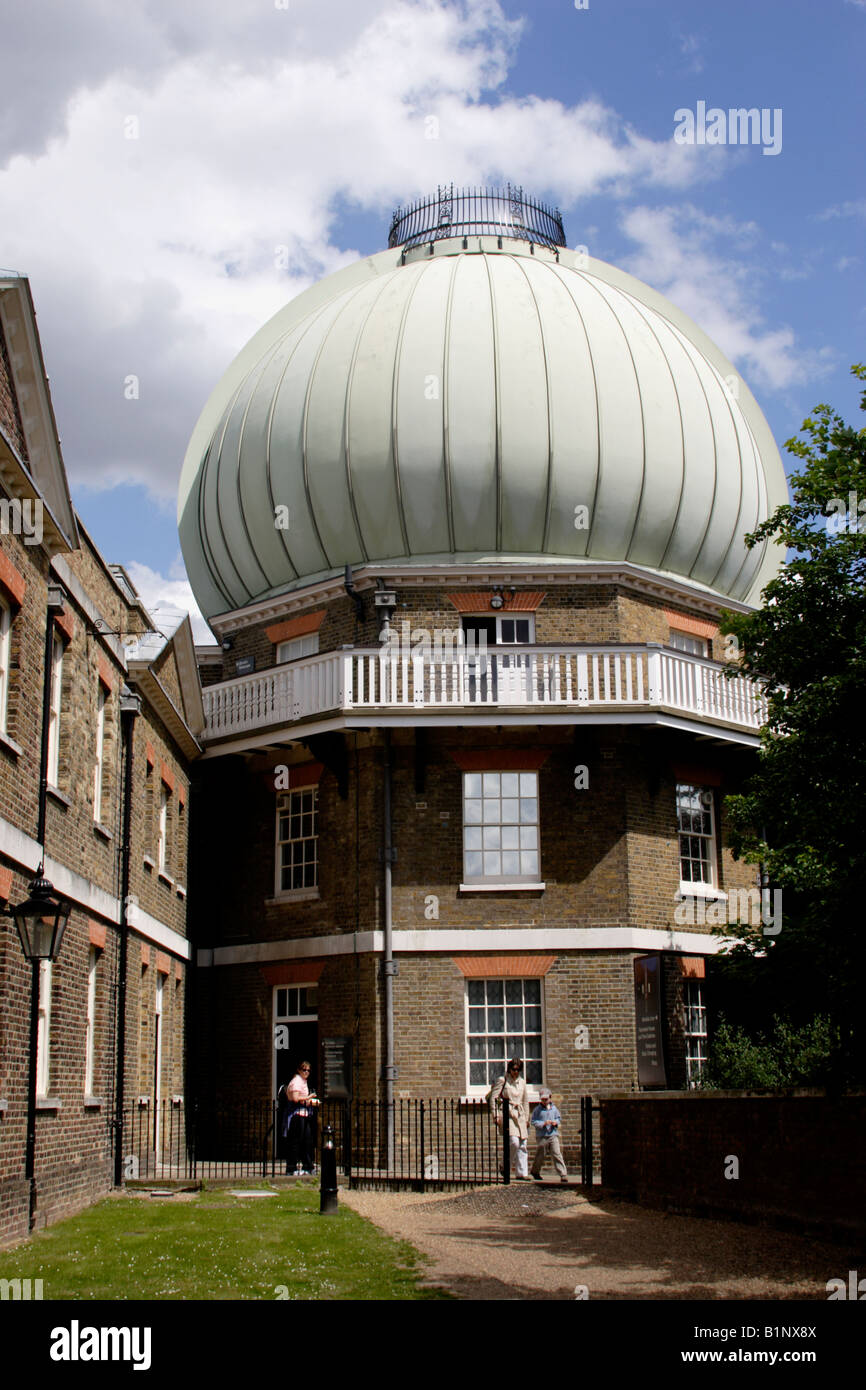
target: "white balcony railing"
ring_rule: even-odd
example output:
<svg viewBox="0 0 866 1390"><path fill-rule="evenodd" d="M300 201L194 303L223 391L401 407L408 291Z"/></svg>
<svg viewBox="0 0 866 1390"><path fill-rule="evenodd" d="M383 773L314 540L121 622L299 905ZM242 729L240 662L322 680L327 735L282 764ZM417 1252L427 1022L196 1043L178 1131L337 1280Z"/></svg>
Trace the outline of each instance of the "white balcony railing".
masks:
<svg viewBox="0 0 866 1390"><path fill-rule="evenodd" d="M434 647L413 650L349 649L304 659L208 687L203 691L208 741L351 711L399 712L501 710L672 710L756 732L766 718L766 704L758 686L744 677L727 678L722 665L652 644L556 648L532 646L492 648L478 655L463 647L441 651Z"/></svg>

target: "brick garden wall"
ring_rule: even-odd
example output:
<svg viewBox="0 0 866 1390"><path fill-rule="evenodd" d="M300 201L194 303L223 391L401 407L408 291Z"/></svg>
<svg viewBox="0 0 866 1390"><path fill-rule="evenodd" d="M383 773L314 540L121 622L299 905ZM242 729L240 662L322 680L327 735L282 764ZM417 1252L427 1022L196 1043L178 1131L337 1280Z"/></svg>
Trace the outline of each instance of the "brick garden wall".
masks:
<svg viewBox="0 0 866 1390"><path fill-rule="evenodd" d="M687 1212L772 1220L847 1237L866 1234L866 1189L862 1159L866 1137L866 1096L861 1094L835 1100L821 1095L758 1096L747 1093L693 1093L601 1098L602 1184L612 1192L647 1205ZM733 1157L738 1163L739 1177L726 1177ZM828 1278L846 1271L829 1270Z"/></svg>

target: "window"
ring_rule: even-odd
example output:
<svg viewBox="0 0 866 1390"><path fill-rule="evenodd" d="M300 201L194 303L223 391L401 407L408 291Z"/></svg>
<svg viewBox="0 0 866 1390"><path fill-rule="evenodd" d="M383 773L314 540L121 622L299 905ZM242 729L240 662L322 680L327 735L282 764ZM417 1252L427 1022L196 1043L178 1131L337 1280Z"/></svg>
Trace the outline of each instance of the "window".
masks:
<svg viewBox="0 0 866 1390"><path fill-rule="evenodd" d="M495 616L488 613L480 616L464 616L461 621L462 627L468 639L474 639L476 645L480 645L483 637L489 645L512 645L531 644L534 640L534 616L516 618Z"/></svg>
<svg viewBox="0 0 866 1390"><path fill-rule="evenodd" d="M89 953L86 1018L85 1027L85 1069L84 1092L86 1097L94 1095L94 1058L97 968L98 954L95 947L91 947Z"/></svg>
<svg viewBox="0 0 866 1390"><path fill-rule="evenodd" d="M51 661L49 722L48 745L48 782L53 786L58 786L59 768L60 725L62 698L62 671L65 647L59 635L55 630Z"/></svg>
<svg viewBox="0 0 866 1390"><path fill-rule="evenodd" d="M309 655L317 654L319 649L319 636L317 631L279 643L276 649L276 658L278 663L284 663Z"/></svg>
<svg viewBox="0 0 866 1390"><path fill-rule="evenodd" d="M464 877L466 882L537 882L539 875L538 772L478 772L464 774Z"/></svg>
<svg viewBox="0 0 866 1390"><path fill-rule="evenodd" d="M52 961L41 959L39 969L38 1028L37 1035L37 1097L48 1097L50 1081L50 1030L52 975Z"/></svg>
<svg viewBox="0 0 866 1390"><path fill-rule="evenodd" d="M102 816L102 791L104 764L105 725L106 711L106 690L100 683L98 687L96 722L96 758L94 772L94 783L93 814L95 821L100 821Z"/></svg>
<svg viewBox="0 0 866 1390"><path fill-rule="evenodd" d="M698 884L713 886L715 882L715 855L714 800L712 789L690 784L678 784L677 789L677 805L681 885Z"/></svg>
<svg viewBox="0 0 866 1390"><path fill-rule="evenodd" d="M708 645L705 639L672 628L670 631L668 645L677 650L693 654L706 659L708 653Z"/></svg>
<svg viewBox="0 0 866 1390"><path fill-rule="evenodd" d="M290 1020L316 1020L318 1016L317 1009L317 985L312 984L297 986L276 988L274 1000L274 1023Z"/></svg>
<svg viewBox="0 0 866 1390"><path fill-rule="evenodd" d="M470 1092L488 1089L505 1071L506 1059L516 1055L524 1059L524 1075L528 1085L540 1086L543 1076L541 979L536 979L467 980L467 1066Z"/></svg>
<svg viewBox="0 0 866 1390"><path fill-rule="evenodd" d="M11 613L4 599L0 598L0 731L6 732L7 726L8 692L9 680L10 652Z"/></svg>
<svg viewBox="0 0 866 1390"><path fill-rule="evenodd" d="M157 868L160 872L167 873L167 851L169 815L169 790L165 783L160 783L160 791Z"/></svg>
<svg viewBox="0 0 866 1390"><path fill-rule="evenodd" d="M689 1087L693 1088L698 1084L706 1062L707 1052L707 1014L701 982L696 980L685 980L684 985L684 1012L687 1079Z"/></svg>
<svg viewBox="0 0 866 1390"><path fill-rule="evenodd" d="M318 887L318 841L317 818L318 788L308 787L282 794L278 797L277 816L276 893L282 893Z"/></svg>

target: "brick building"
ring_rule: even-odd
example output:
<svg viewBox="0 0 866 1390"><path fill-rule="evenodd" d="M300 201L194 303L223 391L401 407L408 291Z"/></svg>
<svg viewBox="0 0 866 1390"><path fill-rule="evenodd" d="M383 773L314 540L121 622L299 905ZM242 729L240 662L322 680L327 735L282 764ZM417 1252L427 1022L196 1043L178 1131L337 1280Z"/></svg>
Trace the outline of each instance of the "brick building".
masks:
<svg viewBox="0 0 866 1390"><path fill-rule="evenodd" d="M29 284L24 276L3 275L0 282L0 898L3 905L22 903L37 867L73 905L59 958L40 967L34 1219L40 1226L106 1193L124 1153L114 1142L120 1099L150 1143L161 1102L184 1093L184 996L190 951L186 930L187 824L190 764L199 753L203 714L189 619L181 613L148 614L122 568L104 561L72 508L49 395ZM32 1194L25 1172L31 974L11 919L0 916L0 1244L27 1235ZM129 786L129 818L123 816Z"/></svg>
<svg viewBox="0 0 866 1390"><path fill-rule="evenodd" d="M196 763L190 921L197 957L193 1072L202 1098L268 1097L304 1053L318 1066L323 1039L352 1039L355 1096L446 1096L479 1102L514 1050L523 1056L532 1090L545 1082L572 1117L581 1093L652 1085L686 1086L698 1075L706 1044L706 966L718 947L710 926L756 908L754 871L731 857L722 802L747 771L759 740L761 695L731 669L720 613L754 605L779 560L766 546L748 551L742 539L787 496L782 464L761 410L732 366L696 326L653 290L614 268L567 249L558 216L515 195L468 200L451 192L396 217L388 250L336 273L294 300L251 340L213 393L191 439L180 487L180 531L189 578L220 645L199 651L206 721L203 757Z"/></svg>

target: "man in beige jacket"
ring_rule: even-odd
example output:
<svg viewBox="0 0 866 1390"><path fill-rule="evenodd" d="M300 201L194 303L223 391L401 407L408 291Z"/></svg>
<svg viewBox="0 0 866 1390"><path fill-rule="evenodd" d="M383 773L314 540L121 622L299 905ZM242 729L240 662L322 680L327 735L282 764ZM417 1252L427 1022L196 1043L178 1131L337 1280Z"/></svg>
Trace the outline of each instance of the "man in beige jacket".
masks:
<svg viewBox="0 0 866 1390"><path fill-rule="evenodd" d="M521 1058L515 1057L509 1062L506 1074L494 1083L489 1096L489 1107L498 1128L502 1128L502 1105L507 1102L509 1109L509 1135L511 1154L511 1165L518 1179L529 1180L528 1161L528 1132L530 1111L525 1080L523 1076L523 1063Z"/></svg>

